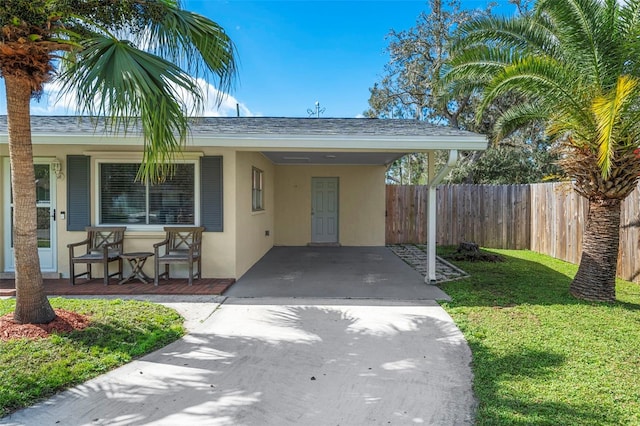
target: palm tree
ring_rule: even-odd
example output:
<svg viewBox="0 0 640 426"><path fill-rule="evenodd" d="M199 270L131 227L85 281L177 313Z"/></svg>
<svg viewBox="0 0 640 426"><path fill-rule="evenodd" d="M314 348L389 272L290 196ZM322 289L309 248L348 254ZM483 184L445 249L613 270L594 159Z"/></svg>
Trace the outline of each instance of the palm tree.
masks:
<svg viewBox="0 0 640 426"><path fill-rule="evenodd" d="M546 125L547 133L561 149L561 165L574 182L575 189L589 201L589 212L583 239L583 251L578 271L570 287L570 292L577 298L600 301L615 301L615 281L618 252L621 201L636 187L640 170L640 161L634 152L640 141L640 0L538 0L531 14L512 18L494 17L476 20L462 27L460 40L455 50L445 80L461 92L478 90L483 94L482 110L504 95L515 94L525 99L504 112L496 123L494 131L498 139L531 122L540 122Z"/></svg>
<svg viewBox="0 0 640 426"><path fill-rule="evenodd" d="M105 116L114 130L125 129L135 120L140 123L144 137L144 156L139 175L142 179L160 179L171 170L172 157L184 144L188 135L187 113L198 111L204 104L204 95L193 77L216 76L222 94L229 89L236 72L234 46L222 28L206 17L181 9L177 0L5 0L0 9L0 74L5 80L7 100L8 135L14 206L14 232L16 299L15 320L21 323L47 323L56 316L45 295L37 252L35 183L30 124L30 99L42 93L44 84L55 78L62 84L63 92L77 95L79 110L91 116ZM189 111L186 105L194 105L194 111ZM181 93L188 93L191 98L185 98Z"/></svg>

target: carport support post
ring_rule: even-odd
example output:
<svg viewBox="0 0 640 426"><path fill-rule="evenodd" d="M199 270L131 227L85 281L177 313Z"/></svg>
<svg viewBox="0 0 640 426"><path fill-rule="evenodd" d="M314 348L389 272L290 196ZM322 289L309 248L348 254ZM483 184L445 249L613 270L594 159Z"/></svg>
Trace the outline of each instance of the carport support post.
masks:
<svg viewBox="0 0 640 426"><path fill-rule="evenodd" d="M428 151L428 194L427 217L427 244L428 270L425 279L426 283L436 283L436 221L437 217L436 200L436 196L437 186L457 163L458 155L458 150L450 150L448 160L442 169L436 175L435 171L436 163L436 156L434 151Z"/></svg>
<svg viewBox="0 0 640 426"><path fill-rule="evenodd" d="M436 187L433 183L435 176L435 151L428 151L428 187L427 210L427 257L428 261L427 270L427 274L425 278L425 283L435 283L436 279L436 235Z"/></svg>

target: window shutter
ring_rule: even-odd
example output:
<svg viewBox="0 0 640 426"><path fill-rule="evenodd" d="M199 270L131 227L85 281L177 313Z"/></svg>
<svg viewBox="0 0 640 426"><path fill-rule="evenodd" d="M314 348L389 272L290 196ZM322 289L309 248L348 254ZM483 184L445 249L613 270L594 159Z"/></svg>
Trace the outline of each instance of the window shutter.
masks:
<svg viewBox="0 0 640 426"><path fill-rule="evenodd" d="M206 231L223 232L223 177L222 156L206 156L201 158L201 165L200 169L201 177L200 187L201 219L201 225L204 226Z"/></svg>
<svg viewBox="0 0 640 426"><path fill-rule="evenodd" d="M90 156L70 155L67 158L67 231L84 231L86 226L90 226L91 222L90 213Z"/></svg>

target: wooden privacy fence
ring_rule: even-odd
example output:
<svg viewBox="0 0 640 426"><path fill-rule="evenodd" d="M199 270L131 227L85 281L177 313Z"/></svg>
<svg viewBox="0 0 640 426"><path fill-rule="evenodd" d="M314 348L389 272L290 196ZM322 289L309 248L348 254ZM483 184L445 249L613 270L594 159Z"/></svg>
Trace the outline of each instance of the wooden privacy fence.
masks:
<svg viewBox="0 0 640 426"><path fill-rule="evenodd" d="M522 249L529 248L531 235L529 226L530 208L529 196L530 190L528 185L444 185L437 188L437 224L436 241L442 245L456 245L462 241L472 241L486 247L506 247L514 249Z"/></svg>
<svg viewBox="0 0 640 426"><path fill-rule="evenodd" d="M564 183L531 184L531 202L532 206L531 227L531 250L574 263L579 263L582 250L582 237L588 214L588 201L573 191L570 184ZM623 202L621 208L621 228L617 270L618 276L624 279L640 283L640 187L637 187Z"/></svg>
<svg viewBox="0 0 640 426"><path fill-rule="evenodd" d="M520 249L530 248L530 231L529 220L530 214L529 185L442 185L437 187L437 221L436 240L439 245L456 245L462 241L473 241L485 247ZM424 243L427 238L426 220L427 186L403 185L387 185L386 200L386 244L415 243Z"/></svg>
<svg viewBox="0 0 640 426"><path fill-rule="evenodd" d="M531 184L531 203L535 207L535 211L530 220L531 232L533 237L529 249L574 263L579 263L582 247L582 236L588 212L588 200L581 196L573 190L570 184L565 183Z"/></svg>
<svg viewBox="0 0 640 426"><path fill-rule="evenodd" d="M409 243L414 244L426 242L427 237L426 220L427 190L427 186L405 185L386 185L386 224L385 239L387 244L396 244Z"/></svg>
<svg viewBox="0 0 640 426"><path fill-rule="evenodd" d="M442 185L437 187L437 221L436 240L439 245L456 245L462 241L473 241L484 247L512 249L529 249L574 263L579 263L582 247L582 235L588 212L588 203L566 183L542 183L529 185ZM407 186L387 185L387 201L386 240L388 244L409 243L424 243L426 239L426 203L428 190L426 186ZM640 190L636 189L623 203L622 207L618 275L624 279L640 282L640 257L638 252L640 244Z"/></svg>

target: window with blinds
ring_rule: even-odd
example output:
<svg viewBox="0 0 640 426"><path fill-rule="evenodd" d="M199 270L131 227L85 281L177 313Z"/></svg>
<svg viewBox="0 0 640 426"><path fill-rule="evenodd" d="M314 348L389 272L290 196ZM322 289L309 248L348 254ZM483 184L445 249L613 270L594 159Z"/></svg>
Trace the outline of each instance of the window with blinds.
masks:
<svg viewBox="0 0 640 426"><path fill-rule="evenodd" d="M140 163L100 163L100 198L99 203L100 209L99 218L100 224L136 224L140 225L169 224L195 224L194 214L195 208L195 165L191 163L175 164L175 174L162 183L153 185L137 182L135 179Z"/></svg>

